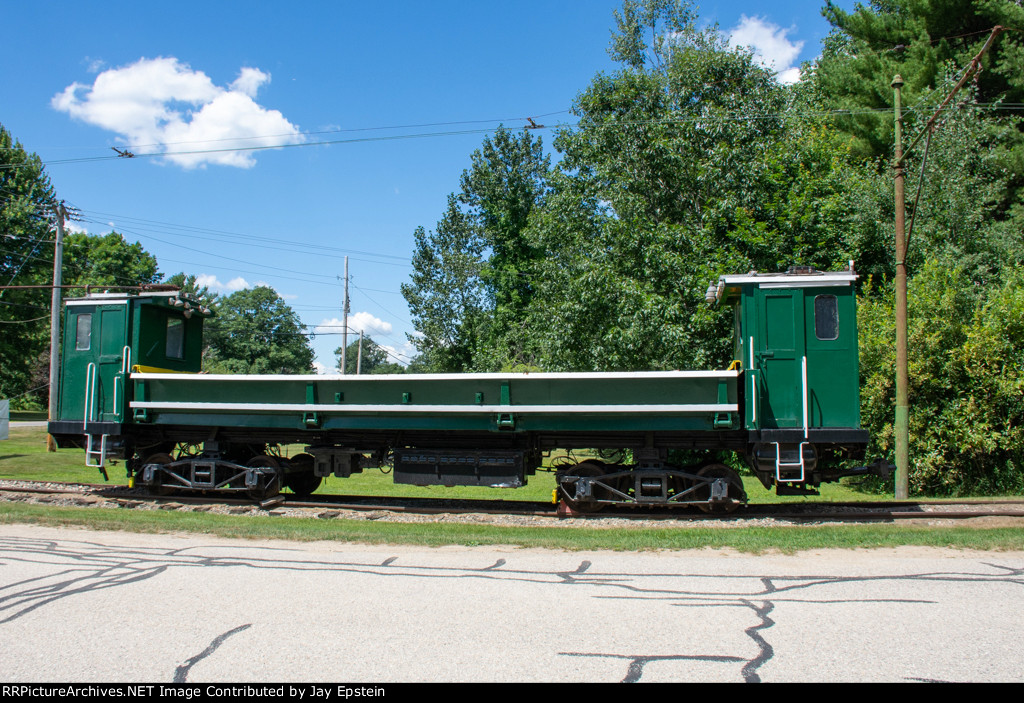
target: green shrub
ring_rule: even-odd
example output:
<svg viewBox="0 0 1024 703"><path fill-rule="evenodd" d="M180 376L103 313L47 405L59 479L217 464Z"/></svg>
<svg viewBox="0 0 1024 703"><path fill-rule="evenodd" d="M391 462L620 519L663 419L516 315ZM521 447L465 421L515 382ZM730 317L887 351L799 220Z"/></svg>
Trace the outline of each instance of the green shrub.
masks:
<svg viewBox="0 0 1024 703"><path fill-rule="evenodd" d="M964 495L1020 492L1024 487L1024 268L1009 269L1001 286L986 289L974 285L962 271L946 269L936 263L928 263L910 282L908 296L909 317L910 487L914 494ZM878 291L869 283L860 302L862 423L873 435L869 455L894 458L895 356L894 298L891 284Z"/></svg>

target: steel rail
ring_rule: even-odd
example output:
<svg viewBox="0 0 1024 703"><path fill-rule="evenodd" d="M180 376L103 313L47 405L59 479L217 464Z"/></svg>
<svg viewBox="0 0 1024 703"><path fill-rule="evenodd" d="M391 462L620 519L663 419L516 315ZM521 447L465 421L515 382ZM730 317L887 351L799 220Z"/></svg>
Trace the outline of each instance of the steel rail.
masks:
<svg viewBox="0 0 1024 703"><path fill-rule="evenodd" d="M268 511L279 508L296 508L317 510L381 511L410 514L482 514L557 517L556 506L542 502L437 498L388 498L376 496L323 496L316 499L298 499L288 494L281 494L258 503L246 498L181 494L166 496L153 496L123 485L85 484L78 483L62 485L56 482L0 481L0 493L56 494L80 494L120 501L161 504L244 506ZM580 519L615 518L633 520L729 521L734 522L761 519L782 519L800 522L870 522L913 519L947 519L956 520L983 517L1024 517L1024 499L979 499L952 502L936 500L788 504L783 503L749 504L733 513L718 515L653 507L644 509L617 507L597 513L573 515Z"/></svg>

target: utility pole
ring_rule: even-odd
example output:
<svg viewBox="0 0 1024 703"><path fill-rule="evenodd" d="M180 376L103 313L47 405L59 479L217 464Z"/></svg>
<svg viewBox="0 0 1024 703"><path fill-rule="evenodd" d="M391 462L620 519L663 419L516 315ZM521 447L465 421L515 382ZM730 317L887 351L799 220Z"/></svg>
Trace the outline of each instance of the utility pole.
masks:
<svg viewBox="0 0 1024 703"><path fill-rule="evenodd" d="M63 201L58 204L56 209L57 231L55 245L53 276L53 286L51 298L50 363L48 416L51 421L56 417L58 394L59 344L63 244L65 219L67 215ZM53 436L47 434L47 452L56 452L56 446Z"/></svg>
<svg viewBox="0 0 1024 703"><path fill-rule="evenodd" d="M973 58L959 81L928 120L918 136L904 153L902 146L901 88L904 80L897 74L890 85L894 90L895 116L895 156L893 164L895 184L895 247L896 273L895 277L897 357L896 362L895 456L897 469L894 494L896 499L906 499L909 494L909 406L908 397L909 379L908 360L907 249L907 238L905 232L905 216L904 167L906 158L925 135L929 135L938 127L937 122L938 117L968 80L981 69L981 59L997 37L1005 28L997 24L977 55ZM925 175L922 162L921 179ZM927 148L923 161L927 158Z"/></svg>
<svg viewBox="0 0 1024 703"><path fill-rule="evenodd" d="M890 85L894 90L895 116L895 159L894 163L895 195L895 257L896 268L895 279L896 311L896 367L895 452L897 470L894 494L896 499L907 499L909 487L909 416L908 393L909 378L907 346L908 327L907 322L907 285L905 223L905 178L903 165L901 96L902 78L897 74Z"/></svg>
<svg viewBox="0 0 1024 703"><path fill-rule="evenodd" d="M360 334L358 350L357 359L357 365L356 374L361 376L361 361L363 345L363 340L364 330L360 330Z"/></svg>
<svg viewBox="0 0 1024 703"><path fill-rule="evenodd" d="M343 330L342 332L343 338L341 364L341 374L346 374L347 350L348 327L347 322L350 309L349 296L349 277L348 256L345 256L344 265L344 287L343 316Z"/></svg>

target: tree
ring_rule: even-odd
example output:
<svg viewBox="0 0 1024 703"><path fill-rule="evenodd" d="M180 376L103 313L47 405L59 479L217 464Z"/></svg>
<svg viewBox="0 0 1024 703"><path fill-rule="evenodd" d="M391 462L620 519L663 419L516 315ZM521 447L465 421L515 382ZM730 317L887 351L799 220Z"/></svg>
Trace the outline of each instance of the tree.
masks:
<svg viewBox="0 0 1024 703"><path fill-rule="evenodd" d="M197 276L193 274L187 274L180 272L167 278L165 283L169 285L176 285L186 294L212 309L216 308L219 302L219 295L211 290L205 285L199 287Z"/></svg>
<svg viewBox="0 0 1024 703"><path fill-rule="evenodd" d="M981 48L996 25L1016 30L1024 26L1024 4L1004 0L878 0L846 12L829 0L822 11L834 29L814 70L814 79L831 107L845 108L848 114L837 118L839 127L854 137L856 152L867 158L880 159L893 155L893 93L889 83L897 73L903 80L902 103L914 108L905 115L909 134L923 126L923 121L953 85L953 78L963 71ZM977 109L1002 103L1010 105L1024 101L1024 42L1018 30L1001 34L983 59L984 70L974 82L975 90L970 100ZM999 111L989 111L987 118L989 135L1000 167L1014 174L1007 185L1015 192L1024 186L1024 135L1019 120L1006 120Z"/></svg>
<svg viewBox="0 0 1024 703"><path fill-rule="evenodd" d="M1014 267L1003 284L978 291L963 270L929 262L909 283L909 345L913 352L910 380L910 487L915 494L964 495L991 493L1018 493L1024 485L1024 268ZM876 292L870 285L859 303L862 424L871 434L870 455L891 457L894 450L893 407L895 400L894 371L894 302L891 284Z"/></svg>
<svg viewBox="0 0 1024 703"><path fill-rule="evenodd" d="M1024 256L1024 190L1024 122L1012 112L999 109L1024 99L1024 44L1016 31L1000 35L982 59L983 70L955 100L928 141L919 143L908 159L908 217L913 215L914 231L909 261L911 275L928 258L939 258L948 266L959 266L980 286L998 280L1002 267ZM837 111L832 120L836 127L852 137L851 152L871 161L879 173L887 173L894 142L892 77L898 73L903 77L902 99L907 147L973 57L979 52L996 23L1013 28L1024 22L1024 9L1020 3L960 0L886 0L845 12L830 2L823 12L835 28L810 79L819 109ZM924 177L921 201L916 205L917 179ZM892 221L889 212L880 212L882 221ZM927 148L925 171L919 169Z"/></svg>
<svg viewBox="0 0 1024 703"><path fill-rule="evenodd" d="M659 67L662 63L666 45L671 43L671 36L693 30L696 16L688 4L677 0L624 0L622 10L613 12L618 32L612 32L612 40L608 52L613 59L636 70L642 69L649 63ZM648 42L647 33L651 36Z"/></svg>
<svg viewBox="0 0 1024 703"><path fill-rule="evenodd" d="M56 195L38 157L29 152L0 124L0 286L23 285L44 285L51 282L53 263L53 231L55 224ZM25 290L0 289L0 398L25 399L27 393L44 404L48 394L45 381L31 381L39 359L49 351L49 289Z"/></svg>
<svg viewBox="0 0 1024 703"><path fill-rule="evenodd" d="M241 290L223 299L214 318L207 323L206 334L210 349L210 357L204 360L204 370L214 373L277 374L299 374L312 372L314 355L297 314L269 287L259 286L255 288Z"/></svg>
<svg viewBox="0 0 1024 703"><path fill-rule="evenodd" d="M483 312L483 295L480 274L483 264L482 254L484 243L478 228L460 207L453 193L448 199L447 210L434 231L428 233L422 226L414 232L415 244L411 282L402 285L401 290L409 305L418 335L409 337L428 369L440 372L459 372L471 370Z"/></svg>
<svg viewBox="0 0 1024 703"><path fill-rule="evenodd" d="M362 342L361 363L359 363L360 347L360 340L357 339L348 345L346 353L346 364L345 373L351 375L356 374L358 366L360 374L389 374L404 373L405 369L402 365L391 361L388 352L368 336L364 336ZM342 347L335 350L337 368L341 368Z"/></svg>
<svg viewBox="0 0 1024 703"><path fill-rule="evenodd" d="M501 127L470 156L471 166L462 175L460 193L449 196L447 208L435 231L428 233L421 227L416 230L412 281L401 288L412 312L418 335L409 337L420 353L420 362L437 371L492 370L521 361L530 355L522 346L523 337L516 333L534 292L530 272L541 252L528 241L525 231L531 215L544 201L549 160L543 153L542 143L525 130L518 136Z"/></svg>
<svg viewBox="0 0 1024 703"><path fill-rule="evenodd" d="M159 282L162 277L158 270L158 263L155 257L149 253L138 242L129 244L120 233L112 231L106 235L94 235L86 233L73 233L65 236L63 278L66 284L102 286L134 286Z"/></svg>
<svg viewBox="0 0 1024 703"><path fill-rule="evenodd" d="M614 75L599 74L573 105L579 127L560 131L554 145L564 154L544 208L535 215L530 233L543 255L539 268L531 334L538 339L542 368L583 370L687 368L725 361L730 349L724 338L725 318L702 302L705 288L723 272L774 267L786 248L772 220L770 189L789 187L769 160L783 136L784 121L780 114L788 95L767 70L755 64L750 51L730 49L715 28L698 29L688 5L652 1L626 4L611 50L625 65ZM654 26L654 39L648 44L639 28ZM760 244L766 238L779 244L768 250ZM673 30L659 35L659 25Z"/></svg>

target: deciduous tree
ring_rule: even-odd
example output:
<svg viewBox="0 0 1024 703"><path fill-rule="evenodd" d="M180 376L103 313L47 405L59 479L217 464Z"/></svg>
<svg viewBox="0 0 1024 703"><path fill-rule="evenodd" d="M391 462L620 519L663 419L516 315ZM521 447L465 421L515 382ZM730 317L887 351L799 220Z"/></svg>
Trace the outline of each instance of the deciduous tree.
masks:
<svg viewBox="0 0 1024 703"><path fill-rule="evenodd" d="M217 315L207 323L206 332L211 351L210 358L204 360L204 370L217 373L280 374L299 374L312 372L314 355L298 315L287 305L273 289L264 286L238 291L223 299L217 310Z"/></svg>
<svg viewBox="0 0 1024 703"><path fill-rule="evenodd" d="M65 236L63 278L66 284L101 286L134 286L159 282L162 277L158 270L157 258L146 251L140 243L128 243L120 233L112 231L105 235L94 235L86 233L72 233Z"/></svg>
<svg viewBox="0 0 1024 703"><path fill-rule="evenodd" d="M412 281L401 288L411 309L418 335L409 337L420 353L419 363L438 371L493 370L523 362L529 357L525 336L518 334L534 291L531 271L540 254L525 233L530 216L544 201L549 160L543 153L541 142L525 130L519 136L501 127L470 156L471 165L462 175L460 192L449 197L447 209L433 232L416 229Z"/></svg>
<svg viewBox="0 0 1024 703"><path fill-rule="evenodd" d="M392 360L387 351L368 336L364 336L362 341L361 364L360 360L360 342L358 338L348 345L346 355L346 366L345 373L351 375L357 373L357 364L360 374L389 374L404 373L406 368ZM335 349L336 367L341 368L342 348Z"/></svg>

